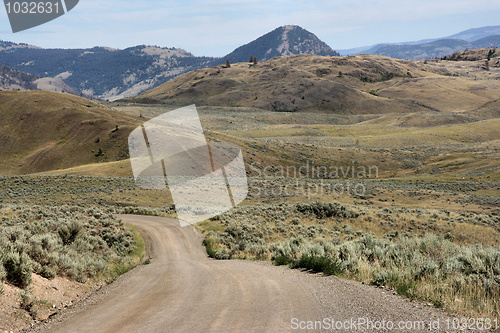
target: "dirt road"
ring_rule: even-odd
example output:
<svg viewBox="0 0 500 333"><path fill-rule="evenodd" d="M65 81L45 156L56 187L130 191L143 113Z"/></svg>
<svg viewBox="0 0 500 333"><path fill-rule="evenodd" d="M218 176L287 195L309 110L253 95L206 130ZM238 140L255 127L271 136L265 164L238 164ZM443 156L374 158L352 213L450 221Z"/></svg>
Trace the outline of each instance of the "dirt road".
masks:
<svg viewBox="0 0 500 333"><path fill-rule="evenodd" d="M345 329L334 331L365 332L382 332L391 330L373 330L359 324L358 318L371 321L373 326L393 323L395 332L429 332L429 322L440 320L440 329L433 332L453 331L445 328L446 315L434 308L410 302L390 292L335 277L326 277L320 274L311 274L283 267L275 267L268 263L233 260L229 261L218 261L208 258L201 244L201 236L192 227L180 228L177 221L165 218L123 215L124 222L136 225L145 238L148 252L152 259L150 265L143 265L126 274L104 289L97 302L79 307L62 318L45 325L44 330L52 332L220 332L300 332L321 330L301 330L307 327L309 321L321 321L323 330L330 325L342 325ZM414 322L425 321L426 329L413 329L419 324ZM403 330L398 330L401 321L407 327Z"/></svg>

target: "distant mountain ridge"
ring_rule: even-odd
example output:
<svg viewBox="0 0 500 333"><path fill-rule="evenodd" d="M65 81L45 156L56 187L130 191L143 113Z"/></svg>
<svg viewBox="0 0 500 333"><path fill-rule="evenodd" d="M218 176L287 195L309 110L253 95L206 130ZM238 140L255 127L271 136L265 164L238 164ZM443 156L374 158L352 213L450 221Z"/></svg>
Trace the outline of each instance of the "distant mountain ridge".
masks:
<svg viewBox="0 0 500 333"><path fill-rule="evenodd" d="M283 56L303 54L310 54L324 56L340 56L338 53L312 33L298 26L292 25L287 25L278 28L264 35L253 41L238 48L223 58L228 59L232 62L245 62L249 60L251 56L256 57L258 61L261 60L265 61L278 56Z"/></svg>
<svg viewBox="0 0 500 333"><path fill-rule="evenodd" d="M379 48L375 51L370 53L382 55L394 58L407 59L424 59L442 57L460 51L468 49L474 49L490 47L500 47L500 35L496 35L483 38L479 40L472 42L456 39L443 39L427 43L415 45L386 45Z"/></svg>
<svg viewBox="0 0 500 333"><path fill-rule="evenodd" d="M471 42L477 41L486 37L497 35L500 35L500 26L488 26L484 27L470 29L447 37L444 39L459 39Z"/></svg>
<svg viewBox="0 0 500 333"><path fill-rule="evenodd" d="M0 63L16 69L42 77L59 77L68 85L82 91L85 95L103 99L113 99L137 95L141 92L159 85L180 74L199 68L211 65L217 59L209 57L196 57L184 50L173 48L164 48L143 45L120 50L103 47L96 47L89 49L46 49L38 48L25 44L18 44L7 42L0 42Z"/></svg>
<svg viewBox="0 0 500 333"><path fill-rule="evenodd" d="M377 54L402 59L420 59L442 57L458 51L462 51L468 49L490 47L500 47L500 26L486 26L488 27L473 28L450 36L439 38L427 39L418 41L395 43L385 43L350 49L339 50L340 54L345 55L368 54Z"/></svg>

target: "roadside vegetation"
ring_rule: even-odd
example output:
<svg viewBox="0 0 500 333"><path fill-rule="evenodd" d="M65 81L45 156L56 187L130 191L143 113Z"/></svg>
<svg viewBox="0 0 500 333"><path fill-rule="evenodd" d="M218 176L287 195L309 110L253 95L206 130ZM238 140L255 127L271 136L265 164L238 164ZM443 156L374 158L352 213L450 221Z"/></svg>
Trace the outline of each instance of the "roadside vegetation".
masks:
<svg viewBox="0 0 500 333"><path fill-rule="evenodd" d="M388 288L411 299L422 300L455 313L472 317L498 318L500 309L500 248L498 244L500 221L498 216L463 212L456 213L445 210L434 211L423 209L398 209L378 207L352 207L336 203L317 202L306 203L259 205L238 208L211 221L201 224L200 228L206 230L204 243L210 256L217 259L228 259L232 258L270 260L276 264L350 278L381 287Z"/></svg>
<svg viewBox="0 0 500 333"><path fill-rule="evenodd" d="M8 283L23 289L28 289L32 281L32 272L48 279L60 276L82 283L93 280L113 279L138 264L142 258L144 250L144 243L141 236L136 230L126 227L114 217L114 210L95 206L78 206L74 205L48 206L13 204L0 205L0 283Z"/></svg>
<svg viewBox="0 0 500 333"><path fill-rule="evenodd" d="M243 205L215 219L200 223L198 227L206 234L204 243L210 256L219 259L247 259L268 260L277 264L346 277L393 290L412 299L422 300L461 315L491 317L499 317L499 273L500 233L498 184L494 180L448 179L442 175L425 175L415 179L356 179L366 190L363 195L314 195L309 198L299 191L286 196L272 188L291 183L290 179L249 177L250 194ZM175 217L175 211L165 191L136 189L132 177L40 176L0 176L2 263L0 277L3 282L26 288L32 272L48 278L57 274L80 282L99 278L111 280L139 262L134 252L141 247L137 233L124 227L112 215L119 213ZM352 182L334 179L317 180L304 178L302 186Z"/></svg>

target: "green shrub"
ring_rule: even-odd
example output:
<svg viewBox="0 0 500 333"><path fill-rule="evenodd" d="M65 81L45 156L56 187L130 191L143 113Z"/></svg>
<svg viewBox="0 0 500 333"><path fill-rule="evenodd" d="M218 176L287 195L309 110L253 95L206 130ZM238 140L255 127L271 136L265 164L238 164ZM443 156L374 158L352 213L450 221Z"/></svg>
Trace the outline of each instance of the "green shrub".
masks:
<svg viewBox="0 0 500 333"><path fill-rule="evenodd" d="M391 280L391 275L389 271L383 270L381 271L376 271L373 273L373 277L370 283L375 286L381 287L386 286L388 285Z"/></svg>
<svg viewBox="0 0 500 333"><path fill-rule="evenodd" d="M283 255L279 255L275 257L273 261L276 266L287 265L291 263L291 260L287 257Z"/></svg>
<svg viewBox="0 0 500 333"><path fill-rule="evenodd" d="M293 268L302 268L316 272L321 272L327 275L339 275L343 272L339 265L330 257L326 256L318 256L302 255L299 259L293 262L291 266Z"/></svg>
<svg viewBox="0 0 500 333"><path fill-rule="evenodd" d="M50 266L43 266L40 272L39 273L41 276L47 279L51 279L55 278L56 274L56 271L54 267Z"/></svg>
<svg viewBox="0 0 500 333"><path fill-rule="evenodd" d="M295 204L296 210L304 214L308 214L313 215L318 219L322 219L330 217L338 217L345 218L358 217L359 213L355 212L347 207L338 203L327 203L319 201L309 203L299 203Z"/></svg>
<svg viewBox="0 0 500 333"><path fill-rule="evenodd" d="M216 258L216 253L218 246L218 242L216 238L212 237L208 237L203 240L203 245L205 246L207 254L212 258Z"/></svg>
<svg viewBox="0 0 500 333"><path fill-rule="evenodd" d="M21 300L19 305L21 309L28 311L28 312L33 319L35 319L37 315L37 311L35 307L35 301L31 298L29 289L28 289L21 292L20 295Z"/></svg>
<svg viewBox="0 0 500 333"><path fill-rule="evenodd" d="M57 275L66 276L80 282L84 282L101 274L106 274L107 262L126 264L130 260L129 255L134 249L134 234L125 229L122 223L113 216L113 210L99 208L95 206L86 207L74 206L29 206L12 204L7 207L12 213L8 219L0 219L0 260L5 268L6 281L18 286L25 287L30 283L31 271L51 280Z"/></svg>
<svg viewBox="0 0 500 333"><path fill-rule="evenodd" d="M24 253L20 254L17 252L13 252L7 254L4 259L4 266L6 271L6 275L7 281L14 285L24 289L24 288L28 287L31 282L32 278L32 263L30 258Z"/></svg>
<svg viewBox="0 0 500 333"><path fill-rule="evenodd" d="M416 284L414 281L408 280L404 280L402 281L398 281L395 288L397 293L400 295L407 297L410 299L414 299L416 295Z"/></svg>
<svg viewBox="0 0 500 333"><path fill-rule="evenodd" d="M58 233L64 245L68 245L74 242L75 240L82 228L81 224L77 222L70 222L70 223L60 226Z"/></svg>
<svg viewBox="0 0 500 333"><path fill-rule="evenodd" d="M220 260L228 260L232 258L232 254L227 251L226 249L222 249L222 250L216 252L215 255L215 259Z"/></svg>
<svg viewBox="0 0 500 333"><path fill-rule="evenodd" d="M1 256L0 259L0 283L1 283L6 280L7 273L2 263Z"/></svg>
<svg viewBox="0 0 500 333"><path fill-rule="evenodd" d="M420 268L413 278L416 280L418 280L435 275L438 271L439 267L435 262L429 259L426 259L422 264Z"/></svg>

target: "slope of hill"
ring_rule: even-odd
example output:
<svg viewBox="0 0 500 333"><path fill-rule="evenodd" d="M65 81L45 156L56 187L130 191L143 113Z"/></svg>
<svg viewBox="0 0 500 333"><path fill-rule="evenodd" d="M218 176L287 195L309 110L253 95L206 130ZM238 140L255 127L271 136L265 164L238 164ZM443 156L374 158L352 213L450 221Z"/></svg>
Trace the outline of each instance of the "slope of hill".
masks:
<svg viewBox="0 0 500 333"><path fill-rule="evenodd" d="M452 54L447 55L442 58L443 60L464 61L470 61L487 60L489 61L496 58L500 55L500 49L494 48L481 48L479 49L470 49L456 52ZM493 65L500 65L500 63L493 63Z"/></svg>
<svg viewBox="0 0 500 333"><path fill-rule="evenodd" d="M43 90L48 91L63 92L81 96L82 94L69 86L63 81L61 77L47 77L41 78L35 75L13 69L7 66L0 65L0 90Z"/></svg>
<svg viewBox="0 0 500 333"><path fill-rule="evenodd" d="M197 57L182 49L142 45L120 50L103 47L96 47L89 49L45 49L23 43L19 44L0 40L0 63L16 70L23 71L42 78L41 82L37 83L37 88L79 94L96 98L113 100L131 97L158 86L184 73L194 70L224 63L228 58L232 63L248 61L252 55L260 61L283 55L312 54L319 55L337 55L339 54L309 31L297 26L282 26L255 40L238 48L223 58ZM500 46L500 26L471 29L441 40L433 39L418 42L410 42L397 45L380 44L373 47L364 47L351 50L343 50L344 54L370 53L405 59L431 58L440 57L469 48Z"/></svg>
<svg viewBox="0 0 500 333"><path fill-rule="evenodd" d="M255 40L236 49L223 58L228 59L233 63L248 61L251 56L255 57L259 60L267 60L279 56L284 56L302 54L312 54L324 56L333 55L339 55L338 53L312 33L298 26L287 25L278 28L262 36Z"/></svg>
<svg viewBox="0 0 500 333"><path fill-rule="evenodd" d="M157 102L178 105L188 104L251 107L274 111L295 111L326 112L340 114L372 114L428 111L465 112L473 110L497 98L499 83L495 78L500 76L500 68L492 67L489 72L480 67L484 65L484 60L463 62L449 61L432 62L399 60L375 55L362 55L347 57L325 57L306 55L275 58L257 65L245 63L233 64L229 69L221 66L198 70L181 76L130 100L137 102ZM492 64L499 61L498 57L491 60ZM473 81L483 77L483 81Z"/></svg>
<svg viewBox="0 0 500 333"><path fill-rule="evenodd" d="M131 101L165 102L157 105L114 103L116 111L84 99L62 94L42 92L0 92L0 131L2 174L19 174L34 173L99 175L114 176L131 174L127 151L127 137L130 131L145 120L142 116L153 117L169 111L174 107L197 103L208 139L231 142L242 148L248 169L252 162L258 165L299 165L307 159L320 166L332 159L339 165L349 165L354 160L380 167L380 177L410 176L433 173L436 168L450 177L479 171L484 175L498 178L498 137L499 111L500 68L492 66L489 71L481 68L484 59L473 61L405 61L373 55L346 57L327 57L299 55L276 58L257 64L239 63L227 68L219 66L188 73ZM478 58L488 56L486 50L470 50ZM438 157L442 154L451 154L444 164ZM491 64L500 61L498 57L492 56ZM275 111L309 111L309 113Z"/></svg>
<svg viewBox="0 0 500 333"><path fill-rule="evenodd" d="M122 114L85 99L71 95L52 92L36 91L1 91L0 96L0 159L2 163L1 174L23 174L70 167L91 163L115 161L128 158L127 138L129 134L140 122L137 118Z"/></svg>
<svg viewBox="0 0 500 333"><path fill-rule="evenodd" d="M58 92L67 93L72 94L78 96L84 96L84 94L66 84L63 79L59 76L55 77L47 77L39 78L34 82L36 85L36 90L40 90Z"/></svg>
<svg viewBox="0 0 500 333"><path fill-rule="evenodd" d="M37 88L35 82L39 77L28 73L16 70L4 65L0 65L0 89L5 90L33 90Z"/></svg>

